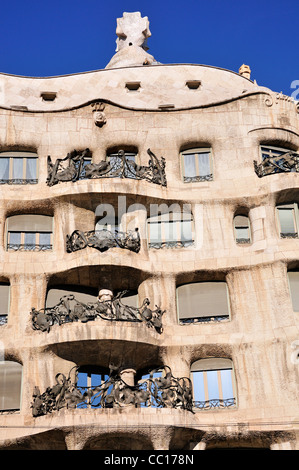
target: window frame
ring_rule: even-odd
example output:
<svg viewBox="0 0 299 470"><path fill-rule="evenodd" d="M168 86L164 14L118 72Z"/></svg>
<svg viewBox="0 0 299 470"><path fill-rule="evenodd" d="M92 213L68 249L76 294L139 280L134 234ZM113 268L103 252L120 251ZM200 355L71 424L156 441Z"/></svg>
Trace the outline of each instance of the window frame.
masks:
<svg viewBox="0 0 299 470"><path fill-rule="evenodd" d="M226 281L197 281L178 285L176 288L176 292L177 318L180 325L200 324L207 323L214 323L226 321L231 321L231 307L229 291L228 286ZM193 285L198 284L204 284L206 283L214 283L216 284L221 283L225 284L226 288L226 292L227 308L228 314L221 315L201 316L196 316L188 318L180 318L179 297L179 288L183 286Z"/></svg>
<svg viewBox="0 0 299 470"><path fill-rule="evenodd" d="M125 158L134 156L134 161L138 166L139 162L139 154L137 150L129 151L131 150L126 150L122 148L121 148L114 150L110 151L108 150L106 154L106 161L110 163L110 157L119 158L118 152L123 149L125 156ZM138 179L136 175L128 169L126 167L124 170L124 177L127 178L135 180ZM111 168L113 168L113 165L111 165Z"/></svg>
<svg viewBox="0 0 299 470"><path fill-rule="evenodd" d="M184 184L193 183L213 181L214 179L213 157L212 152L212 147L198 147L196 148L192 148L181 151L180 155L181 177ZM200 174L198 158L195 157L196 155L205 154L209 153L209 158L210 174L201 176ZM192 176L185 176L185 167L184 156L186 155L194 155L194 161L194 165L196 169L196 174Z"/></svg>
<svg viewBox="0 0 299 470"><path fill-rule="evenodd" d="M37 184L39 177L39 158L37 153L32 152L16 151L18 152L10 151L5 152L0 152L0 159L5 158L9 159L8 173L9 171L8 179L1 179L0 184L20 185L31 184ZM13 176L14 166L14 159L23 159L22 166L22 178L16 178ZM27 178L27 160L33 160L33 158L36 162L35 168L36 172L36 178Z"/></svg>
<svg viewBox="0 0 299 470"><path fill-rule="evenodd" d="M288 203L280 204L275 206L275 212L276 222L280 239L298 239L299 235L299 214L298 203L294 202L290 203ZM281 222L279 214L280 209L281 210L288 210L292 211L294 226L295 232L293 233L289 232L283 233L285 232L282 232ZM294 206L292 207L285 207L287 206Z"/></svg>
<svg viewBox="0 0 299 470"><path fill-rule="evenodd" d="M82 392L82 390L89 391L87 390L97 386L103 385L109 378L109 369L94 365L90 365L80 366L76 372L76 388ZM77 404L76 407L78 409L86 409L101 408L97 403L93 404L89 401L84 401ZM92 384L92 375L97 375L101 377L101 383L96 385ZM86 381L86 385L77 385L80 379L79 374L82 374L83 379L83 374L87 374Z"/></svg>
<svg viewBox="0 0 299 470"><path fill-rule="evenodd" d="M248 245L252 243L252 239L251 226L250 219L248 214L236 213L233 218L233 222L234 238L237 245ZM249 238L238 238L237 235L237 230L235 221L237 217L242 217L246 218L248 222L248 226L239 226L242 228L247 228L248 230L248 232Z"/></svg>
<svg viewBox="0 0 299 470"><path fill-rule="evenodd" d="M267 145L269 144L263 145L261 143L259 148L260 150L260 158L262 163L266 158L270 157L271 158L280 155L277 155L278 152L282 155L289 152L293 151L292 149L288 148L281 147L277 147L274 145ZM263 151L261 150L263 149L267 150L264 153L268 153L270 154L265 157L263 157ZM271 155L272 151L276 152L276 155Z"/></svg>
<svg viewBox="0 0 299 470"><path fill-rule="evenodd" d="M54 247L54 217L42 214L14 214L16 215L9 216L6 220L5 234L6 240L6 251L9 252L38 252L53 251ZM19 216L37 216L46 217L51 219L51 231L47 230L22 230L10 229L9 224L9 220L13 217L17 217ZM46 234L50 235L50 244L40 244L40 234ZM10 238L12 233L20 234L20 243L11 243ZM26 243L25 239L27 234L35 234L35 243Z"/></svg>
<svg viewBox="0 0 299 470"><path fill-rule="evenodd" d="M20 384L18 396L19 400L19 405L20 406L11 408L12 407L4 407L3 409L1 404L0 409L0 415L4 413L8 413L21 411L22 398L23 388L23 365L20 363L16 361L4 360L5 361L0 361L0 367L3 365L10 363L16 364L21 367L19 367L19 386ZM0 396L0 402L2 399L1 394ZM4 401L5 399L5 395L3 399Z"/></svg>
<svg viewBox="0 0 299 470"><path fill-rule="evenodd" d="M7 313L1 313L0 311L0 327L3 326L8 323L8 316L10 312L10 305L11 297L10 299L11 292L10 287L11 287L9 282L0 282L0 288L2 287L6 287L8 288L7 301ZM1 293L0 295L2 295Z"/></svg>
<svg viewBox="0 0 299 470"><path fill-rule="evenodd" d="M190 378L192 383L193 393L193 397L195 398L197 394L195 390L195 382L193 374L198 373L202 373L203 390L204 394L204 400L193 400L193 409L202 411L203 410L212 410L221 408L224 409L237 409L237 390L235 373L233 361L230 358L212 357L200 359L192 363L190 369ZM223 393L223 383L221 375L221 371L226 371L231 370L230 377L230 384L233 396L224 398ZM208 372L213 372L211 371L217 372L217 387L218 397L210 397ZM201 369L199 367L200 363L202 363ZM213 363L217 362L214 366ZM210 383L211 385L211 378Z"/></svg>
<svg viewBox="0 0 299 470"><path fill-rule="evenodd" d="M287 273L287 278L289 290L289 294L292 308L293 312L298 313L299 313L299 301L294 299L293 292L294 292L291 286L290 274L292 274L296 273L298 276L298 282L299 280L299 270L288 270ZM298 304L298 306L296 309L296 304ZM298 283L299 285L299 282Z"/></svg>
<svg viewBox="0 0 299 470"><path fill-rule="evenodd" d="M147 242L149 250L153 248L159 249L164 248L186 248L194 246L195 242L195 225L194 218L192 212L183 212L183 210L180 214L181 218L177 220L173 218L178 214L173 212L165 213L147 217L146 224ZM191 222L191 240L182 240L182 221ZM172 232L175 232L177 236L177 240L167 240L165 226L168 223L175 224L175 230ZM151 238L150 227L151 224L157 224L160 226L158 232L161 236L161 239L157 241L151 242ZM169 215L169 220L161 220L162 216L166 216ZM151 220L149 219L154 219L157 218L158 220ZM190 216L190 219L186 218ZM186 217L184 220L184 215Z"/></svg>

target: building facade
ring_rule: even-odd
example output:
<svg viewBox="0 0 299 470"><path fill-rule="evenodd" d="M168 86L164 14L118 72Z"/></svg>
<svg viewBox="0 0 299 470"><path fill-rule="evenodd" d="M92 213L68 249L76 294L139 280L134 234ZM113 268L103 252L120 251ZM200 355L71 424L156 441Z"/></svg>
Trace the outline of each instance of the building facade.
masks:
<svg viewBox="0 0 299 470"><path fill-rule="evenodd" d="M237 73L215 67L191 64L160 64L147 51L146 41L150 34L148 19L135 12L117 20L117 51L104 70L47 78L31 78L1 74L0 133L0 226L1 236L0 295L0 449L202 450L219 448L298 449L299 257L298 225L299 177L299 108L293 99L260 86L250 79L250 68L243 65Z"/></svg>

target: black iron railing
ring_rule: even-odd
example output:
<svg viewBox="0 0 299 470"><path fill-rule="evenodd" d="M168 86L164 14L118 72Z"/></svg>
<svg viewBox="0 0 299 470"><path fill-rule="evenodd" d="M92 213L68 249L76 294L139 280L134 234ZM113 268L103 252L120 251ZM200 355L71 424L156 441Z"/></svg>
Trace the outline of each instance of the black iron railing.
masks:
<svg viewBox="0 0 299 470"><path fill-rule="evenodd" d="M82 153L75 150L67 154L66 158L57 159L54 164L48 155L48 170L47 185L52 186L60 182L75 182L79 180L86 179L117 178L130 178L136 180L145 180L163 186L167 185L165 169L165 160L162 156L160 161L149 148L147 152L149 156L148 166L139 165L134 161L126 157L125 151L121 150L111 159L104 160L99 163L91 163L91 150L85 149Z"/></svg>
<svg viewBox="0 0 299 470"><path fill-rule="evenodd" d="M66 323L75 322L79 321L85 323L99 319L110 321L122 321L144 323L147 327L154 328L158 333L162 333L162 317L165 312L161 310L158 306L153 310L149 308L150 302L147 297L139 308L127 305L123 302L123 298L128 291L122 291L115 296L110 300L97 301L97 302L84 303L76 299L73 294L63 296L58 304L53 307L48 307L38 310L32 308L31 312L33 330L47 331L48 333L53 325L60 325Z"/></svg>
<svg viewBox="0 0 299 470"><path fill-rule="evenodd" d="M299 172L299 154L293 151L288 151L276 156L266 157L259 165L255 159L254 162L254 168L256 173L258 177L263 177L269 175L280 173Z"/></svg>
<svg viewBox="0 0 299 470"><path fill-rule="evenodd" d="M134 231L129 231L128 233L115 230L116 231L104 230L94 230L85 232L76 230L69 236L67 234L66 243L66 248L67 252L74 252L89 247L94 248L102 252L114 247L125 249L138 253L140 249L140 237L137 227Z"/></svg>
<svg viewBox="0 0 299 470"><path fill-rule="evenodd" d="M86 387L78 386L78 367L71 370L68 377L60 373L56 375L56 384L52 387L48 387L45 392L41 394L39 388L35 387L33 394L33 401L32 406L33 416L36 417L57 411L63 408L82 408L86 407L99 408L117 408L129 405L137 407L178 408L185 410L192 411L192 385L189 378L175 378L172 374L171 369L167 366L150 371L148 378L139 380L136 385L129 385L122 379L118 370L110 370L110 375L104 382L97 386L91 387ZM75 372L75 379L72 378Z"/></svg>

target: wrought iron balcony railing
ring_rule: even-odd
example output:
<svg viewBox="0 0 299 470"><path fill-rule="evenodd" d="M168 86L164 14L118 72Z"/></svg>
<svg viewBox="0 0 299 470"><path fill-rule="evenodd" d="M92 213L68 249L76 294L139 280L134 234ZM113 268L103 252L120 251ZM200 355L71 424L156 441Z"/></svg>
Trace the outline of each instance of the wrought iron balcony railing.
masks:
<svg viewBox="0 0 299 470"><path fill-rule="evenodd" d="M179 323L183 325L193 324L200 323L219 322L230 319L229 318L229 315L225 315L221 316L214 316L198 317L190 318L180 319Z"/></svg>
<svg viewBox="0 0 299 470"><path fill-rule="evenodd" d="M92 387L82 387L78 386L78 368L72 369L67 377L61 373L56 374L56 384L52 387L48 387L45 392L41 394L39 388L35 387L33 395L32 409L33 417L42 416L59 410L63 408L83 408L87 406L94 408L119 408L129 405L137 407L176 408L192 411L192 385L189 378L175 378L172 374L171 369L167 366L150 371L149 378L140 380L136 385L128 385L121 377L120 372L111 370L108 378L100 385ZM73 372L75 372L75 381L71 377ZM158 371L160 376L156 377Z"/></svg>
<svg viewBox="0 0 299 470"><path fill-rule="evenodd" d="M273 174L282 173L295 172L299 172L299 154L293 151L288 151L276 156L266 157L259 165L255 159L254 162L254 168L256 173L258 177L262 177Z"/></svg>
<svg viewBox="0 0 299 470"><path fill-rule="evenodd" d="M7 246L7 250L12 251L32 251L36 252L45 251L51 251L52 249L52 245L50 244L28 244L8 243Z"/></svg>
<svg viewBox="0 0 299 470"><path fill-rule="evenodd" d="M236 399L234 398L227 398L225 399L213 399L205 401L194 401L193 404L194 408L197 410L197 409L202 410L208 410L220 408L232 408L236 407Z"/></svg>
<svg viewBox="0 0 299 470"><path fill-rule="evenodd" d="M281 232L280 234L280 238L287 239L296 239L298 238L298 234L297 232L293 233L291 233Z"/></svg>
<svg viewBox="0 0 299 470"><path fill-rule="evenodd" d="M7 324L8 320L8 315L6 314L7 315L0 314L0 326L5 325Z"/></svg>
<svg viewBox="0 0 299 470"><path fill-rule="evenodd" d="M60 182L75 182L79 180L86 179L115 178L130 178L136 180L145 180L159 185L166 186L165 160L162 156L160 161L149 148L147 151L149 158L148 166L142 166L137 164L132 160L126 158L126 154L123 150L119 150L112 160L105 160L98 163L91 163L91 150L85 149L82 153L75 150L67 154L65 158L58 159L53 164L50 156L48 156L48 170L47 185L52 186Z"/></svg>
<svg viewBox="0 0 299 470"><path fill-rule="evenodd" d="M40 310L32 308L31 312L32 322L32 326L34 330L47 331L48 333L54 324L60 325L66 323L79 321L84 323L98 319L109 321L121 321L145 323L147 327L154 328L158 333L162 333L162 317L164 312L157 305L155 311L149 308L150 302L148 298L145 299L141 307L135 307L124 304L122 300L127 291L123 291L112 298L108 300L99 300L94 303L84 303L77 300L73 294L63 296L58 304L53 307L47 307Z"/></svg>
<svg viewBox="0 0 299 470"><path fill-rule="evenodd" d="M164 241L153 242L149 242L148 244L149 248L159 249L176 248L186 248L194 245L194 241L192 240L188 240L182 241L179 240L175 241L168 241L162 242Z"/></svg>
<svg viewBox="0 0 299 470"><path fill-rule="evenodd" d="M251 243L251 239L249 238L236 238L236 243L241 245L245 244L249 244Z"/></svg>
<svg viewBox="0 0 299 470"><path fill-rule="evenodd" d="M213 174L206 174L208 175L200 176L184 176L183 179L184 183L202 182L208 181L212 181L213 179Z"/></svg>
<svg viewBox="0 0 299 470"><path fill-rule="evenodd" d="M118 231L100 230L96 230L85 232L75 230L71 235L67 235L66 242L66 248L67 252L74 252L89 247L95 248L102 252L114 247L117 247L125 249L138 253L140 249L140 237L137 227L134 232L130 231L127 233Z"/></svg>
<svg viewBox="0 0 299 470"><path fill-rule="evenodd" d="M0 184L17 185L38 184L38 179L30 179L16 178L12 178L10 179L0 179Z"/></svg>

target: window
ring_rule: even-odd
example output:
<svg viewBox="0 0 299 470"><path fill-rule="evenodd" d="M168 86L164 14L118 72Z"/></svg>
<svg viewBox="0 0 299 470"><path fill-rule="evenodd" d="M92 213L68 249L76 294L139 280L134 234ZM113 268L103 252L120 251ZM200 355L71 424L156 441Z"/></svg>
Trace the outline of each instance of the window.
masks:
<svg viewBox="0 0 299 470"><path fill-rule="evenodd" d="M229 305L227 285L225 282L203 282L187 284L177 287L177 296L178 314L180 323L184 324L200 322L221 321L229 318L230 314Z"/></svg>
<svg viewBox="0 0 299 470"><path fill-rule="evenodd" d="M299 271L292 271L288 272L288 278L290 291L293 309L294 312L299 312Z"/></svg>
<svg viewBox="0 0 299 470"><path fill-rule="evenodd" d="M262 161L269 158L274 158L276 159L282 155L286 153L291 151L290 149L278 147L266 146L261 146L261 149Z"/></svg>
<svg viewBox="0 0 299 470"><path fill-rule="evenodd" d="M77 408L91 408L95 407L100 408L101 406L101 399L103 399L103 395L99 393L95 393L91 398L88 392L104 384L109 378L108 371L96 366L83 366L78 369L77 374L77 387L81 393L86 395L83 402L77 404ZM112 389L112 385L105 391L108 396ZM109 407L109 403L105 403L105 407Z"/></svg>
<svg viewBox="0 0 299 470"><path fill-rule="evenodd" d="M92 289L84 289L83 287L71 286L57 286L49 288L47 293L46 304L46 308L51 308L57 305L62 297L67 295L68 296L73 295L76 300L85 304L89 303L95 303L97 300L97 292Z"/></svg>
<svg viewBox="0 0 299 470"><path fill-rule="evenodd" d="M28 152L2 152L0 155L0 184L36 184L38 181L38 158L36 154Z"/></svg>
<svg viewBox="0 0 299 470"><path fill-rule="evenodd" d="M113 232L117 232L119 230L118 217L116 217L118 216L112 217L107 216L103 218L98 220L96 223L95 227L95 231L99 231L106 230Z"/></svg>
<svg viewBox="0 0 299 470"><path fill-rule="evenodd" d="M282 205L277 206L278 222L279 226L280 238L298 238L298 206L297 202L292 204L288 204Z"/></svg>
<svg viewBox="0 0 299 470"><path fill-rule="evenodd" d="M25 215L20 215L12 216L7 219L7 250L20 251L43 251L52 250L52 217L41 215L31 215L27 214Z"/></svg>
<svg viewBox="0 0 299 470"><path fill-rule="evenodd" d="M251 242L250 222L248 217L243 215L236 215L234 218L234 228L235 240L237 244L247 244Z"/></svg>
<svg viewBox="0 0 299 470"><path fill-rule="evenodd" d="M211 181L213 178L212 166L211 151L209 148L203 148L199 149L192 149L181 152L181 159L182 171L183 179L184 183L200 182L207 181Z"/></svg>
<svg viewBox="0 0 299 470"><path fill-rule="evenodd" d="M98 292L94 289L86 288L78 286L66 286L57 286L49 288L47 293L46 304L46 308L51 308L58 304L60 300L63 296L69 296L73 295L77 301L81 302L85 304L92 303L96 303L98 299ZM134 290L128 290L121 298L121 302L126 305L133 307L138 308L138 292Z"/></svg>
<svg viewBox="0 0 299 470"><path fill-rule="evenodd" d="M117 176L129 178L134 179L136 178L135 164L137 163L137 153L133 152L125 151L124 156L125 163L124 164L118 152L107 154L107 160L109 161L113 176Z"/></svg>
<svg viewBox="0 0 299 470"><path fill-rule="evenodd" d="M0 411L15 411L20 409L21 395L22 369L21 364L11 361L0 361Z"/></svg>
<svg viewBox="0 0 299 470"><path fill-rule="evenodd" d="M192 214L187 212L171 212L160 215L149 217L147 221L148 243L150 248L179 247L187 247L194 244L194 226Z"/></svg>
<svg viewBox="0 0 299 470"><path fill-rule="evenodd" d="M10 288L9 284L5 283L0 283L0 326L6 324L9 311L9 302Z"/></svg>
<svg viewBox="0 0 299 470"><path fill-rule="evenodd" d="M158 407L159 402L163 400L163 389L158 387L154 384L154 380L161 378L165 375L162 370L157 369L147 374L142 374L139 380L138 379L138 384L141 390L145 390L150 392L147 397L146 401L140 404L141 407Z"/></svg>
<svg viewBox="0 0 299 470"><path fill-rule="evenodd" d="M209 409L235 407L236 405L236 396L233 369L232 361L230 359L218 358L200 359L191 365L191 378L193 386L194 407L203 410Z"/></svg>

